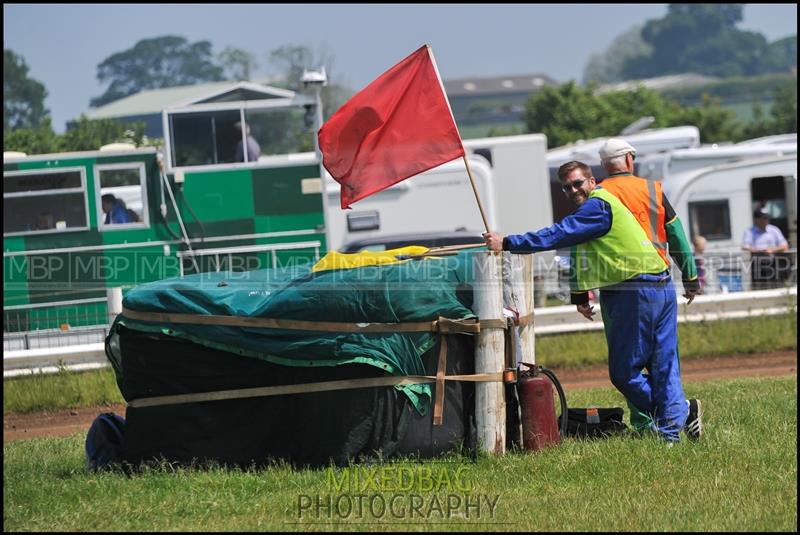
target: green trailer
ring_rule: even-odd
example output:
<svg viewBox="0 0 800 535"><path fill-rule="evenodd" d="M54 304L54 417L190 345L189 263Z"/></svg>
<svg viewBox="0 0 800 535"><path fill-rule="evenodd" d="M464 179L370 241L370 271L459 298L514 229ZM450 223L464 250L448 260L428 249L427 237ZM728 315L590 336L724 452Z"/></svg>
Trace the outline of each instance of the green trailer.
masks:
<svg viewBox="0 0 800 535"><path fill-rule="evenodd" d="M319 100L288 92L248 93L239 88L189 106L164 110L165 137L163 150L114 144L97 151L38 155L4 154L4 333L54 329L67 330L88 325L108 325L109 289L126 291L142 283L201 272L243 271L315 261L328 250L325 205L318 158L294 160L292 153L312 145L320 113L312 113ZM261 157L234 161L229 131L236 122L251 125L261 144ZM103 199L114 197L106 214ZM114 219L123 205L126 217Z"/></svg>

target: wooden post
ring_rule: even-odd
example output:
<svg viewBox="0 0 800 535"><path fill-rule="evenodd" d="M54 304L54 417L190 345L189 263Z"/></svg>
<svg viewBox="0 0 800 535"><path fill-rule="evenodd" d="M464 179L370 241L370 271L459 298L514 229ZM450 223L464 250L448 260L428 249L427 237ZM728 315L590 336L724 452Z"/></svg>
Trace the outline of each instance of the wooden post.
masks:
<svg viewBox="0 0 800 535"><path fill-rule="evenodd" d="M109 325L113 322L116 316L122 312L122 288L119 287L107 289L107 317Z"/></svg>
<svg viewBox="0 0 800 535"><path fill-rule="evenodd" d="M505 453L506 429L506 407L504 395L504 384L500 382L476 383L476 415L477 437L481 448L492 454L501 454ZM496 253L486 252L479 252L473 255L474 283L474 310L481 322L491 319L503 321L502 282L502 256ZM504 368L504 332L500 329L481 329L477 338L475 352L475 373L489 373L502 372Z"/></svg>

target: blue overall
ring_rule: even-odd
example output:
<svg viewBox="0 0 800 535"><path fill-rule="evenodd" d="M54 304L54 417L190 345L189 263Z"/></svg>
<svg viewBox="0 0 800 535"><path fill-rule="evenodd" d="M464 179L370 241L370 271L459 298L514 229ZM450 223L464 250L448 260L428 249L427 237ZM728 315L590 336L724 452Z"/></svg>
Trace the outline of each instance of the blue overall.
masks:
<svg viewBox="0 0 800 535"><path fill-rule="evenodd" d="M609 374L611 381L620 392L643 413L651 415L655 431L668 441L677 442L688 415L688 407L682 386L678 356L677 319L677 302L675 289L667 272L661 275L644 274L630 280L600 290L600 302L609 354ZM646 369L649 375L641 373Z"/></svg>
<svg viewBox="0 0 800 535"><path fill-rule="evenodd" d="M609 373L612 382L625 397L643 412L653 417L653 428L666 440L676 442L689 413L680 377L677 346L677 294L667 271L660 275L643 274L622 283L600 289L600 302L609 354ZM505 236L504 249L518 253L543 251L564 248L598 238L607 233L612 224L611 211L607 203L600 198L590 198L559 223L535 232ZM641 372L648 369L649 377Z"/></svg>

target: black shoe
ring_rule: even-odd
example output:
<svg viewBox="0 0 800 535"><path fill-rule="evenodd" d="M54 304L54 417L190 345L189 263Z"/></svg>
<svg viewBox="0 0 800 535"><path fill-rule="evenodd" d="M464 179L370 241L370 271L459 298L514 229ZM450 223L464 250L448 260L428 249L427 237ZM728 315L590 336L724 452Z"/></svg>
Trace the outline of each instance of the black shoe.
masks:
<svg viewBox="0 0 800 535"><path fill-rule="evenodd" d="M702 425L702 406L699 399L691 399L687 401L689 405L689 412L684 429L688 438L695 441L700 440L703 434Z"/></svg>

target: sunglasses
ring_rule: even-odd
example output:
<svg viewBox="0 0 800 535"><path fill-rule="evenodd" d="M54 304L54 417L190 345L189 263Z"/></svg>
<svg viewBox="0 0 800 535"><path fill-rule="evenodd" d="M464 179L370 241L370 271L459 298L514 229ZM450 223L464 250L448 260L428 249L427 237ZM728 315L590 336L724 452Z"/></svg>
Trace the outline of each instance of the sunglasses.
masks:
<svg viewBox="0 0 800 535"><path fill-rule="evenodd" d="M573 189L578 190L583 184L587 179L582 179L573 182L569 184L562 185L561 189L563 193L567 193L569 192Z"/></svg>

